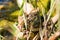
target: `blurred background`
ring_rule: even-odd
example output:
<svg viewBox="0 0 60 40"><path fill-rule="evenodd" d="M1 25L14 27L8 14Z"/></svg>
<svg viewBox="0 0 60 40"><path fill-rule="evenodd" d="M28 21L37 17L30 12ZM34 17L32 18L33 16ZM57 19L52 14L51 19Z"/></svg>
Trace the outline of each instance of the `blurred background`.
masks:
<svg viewBox="0 0 60 40"><path fill-rule="evenodd" d="M17 15L13 14L15 13L15 11L19 10L18 6L17 5L16 0L0 0L0 20L3 19L7 19L12 21L16 21L12 19L16 19ZM12 17L12 15L13 15L13 16Z"/></svg>
<svg viewBox="0 0 60 40"><path fill-rule="evenodd" d="M55 38L56 40L60 40L60 19L59 19L59 14L60 12L59 11L60 11L60 2L56 0L28 0L26 1L26 0L0 0L0 40L8 40L9 39L9 40L16 40L16 38L19 38L17 40L27 40L27 39L29 35L28 36L26 36L26 32L29 32L28 34L30 33L30 30L33 30L33 31L31 31L30 38L32 40L34 39L35 40L34 38L36 38L38 40L38 39L41 39L42 40L42 38L44 39L44 37L46 37L47 34L47 39L49 39L52 36L52 34L54 34L53 36L53 38ZM28 14L27 16L24 14L24 18L22 16L24 10L23 10L24 4L25 2L28 3L26 4L28 9L28 11L25 13ZM26 27L25 24L29 24L28 27L29 30L26 30ZM28 14L28 12L30 9L34 9L32 10L32 13ZM26 19L24 19L25 18L25 16L30 19L26 21ZM31 27L31 25L29 25L33 23L33 25L32 25L32 29L31 28L29 28L29 26ZM22 24L23 27L21 28L20 30L19 27L21 27ZM30 24L29 23L26 23L28 21L31 22ZM33 22L32 21L29 21L31 19L33 20ZM36 12L37 9L40 9ZM55 32L57 32L56 35L55 35ZM34 26L36 26L34 30ZM19 24L20 21L21 25ZM45 32L46 32L46 35L45 35ZM28 7L28 5L30 6ZM23 30L21 31L21 29ZM56 38L54 36L56 36ZM57 36L59 37L57 38ZM23 21L26 21L26 22ZM26 7L25 8L26 9ZM35 13L37 13L35 14ZM42 20L40 21L40 20ZM19 24L19 26L18 25ZM36 28L36 27L38 27ZM47 28L45 29L45 28ZM37 35L37 37L36 36ZM18 1L18 2L17 2ZM28 4L28 5L27 4ZM31 6L32 6L32 7ZM25 11L26 11L26 10ZM38 15L37 15L38 14ZM35 17L36 17L36 18ZM24 20L23 19L24 19ZM33 20L34 19L34 20ZM18 21L19 20L19 21ZM21 21L22 21L22 22ZM39 22L38 21L39 21ZM46 24L46 25L45 25ZM37 26L38 25L38 26ZM37 29L38 29L38 30ZM58 35L57 34L58 34ZM57 35L57 36L56 36ZM43 36L43 37L42 37ZM52 39L52 38L51 39ZM45 40L46 40L46 39Z"/></svg>

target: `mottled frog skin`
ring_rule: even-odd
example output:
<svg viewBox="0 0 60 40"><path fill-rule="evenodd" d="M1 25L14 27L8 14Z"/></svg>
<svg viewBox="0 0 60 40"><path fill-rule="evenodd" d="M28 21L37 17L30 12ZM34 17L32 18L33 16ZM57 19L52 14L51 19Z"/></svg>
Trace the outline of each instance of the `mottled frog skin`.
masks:
<svg viewBox="0 0 60 40"><path fill-rule="evenodd" d="M40 24L40 16L38 11L35 11L38 9L34 9L34 10L29 13L31 14L26 15L25 13L27 21L27 26L29 27L28 30L32 25L33 30L35 28L39 28Z"/></svg>

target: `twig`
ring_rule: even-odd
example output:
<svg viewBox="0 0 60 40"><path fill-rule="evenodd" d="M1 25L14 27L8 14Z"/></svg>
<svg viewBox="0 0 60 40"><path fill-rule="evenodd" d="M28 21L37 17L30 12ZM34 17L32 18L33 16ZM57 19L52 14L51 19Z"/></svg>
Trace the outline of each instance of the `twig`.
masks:
<svg viewBox="0 0 60 40"><path fill-rule="evenodd" d="M25 26L27 31L27 20L26 20L25 14L23 13L23 19L24 19ZM27 4L26 3L27 3L27 0L26 1L24 5L26 6L25 8L27 10ZM24 10L24 9L23 9ZM24 12L24 11L23 11Z"/></svg>
<svg viewBox="0 0 60 40"><path fill-rule="evenodd" d="M26 40L30 40L29 39L31 35L32 30L32 26L31 24L30 31L28 37L28 39Z"/></svg>
<svg viewBox="0 0 60 40"><path fill-rule="evenodd" d="M37 35L32 39L34 40L38 40L39 37L38 32Z"/></svg>
<svg viewBox="0 0 60 40"><path fill-rule="evenodd" d="M27 21L24 13L23 12L23 17L25 25L26 31L27 29Z"/></svg>
<svg viewBox="0 0 60 40"><path fill-rule="evenodd" d="M47 20L46 24L48 22L52 13L52 11L54 8L54 6L56 2L54 0L53 6L52 4L52 9L51 7L47 14L49 14Z"/></svg>
<svg viewBox="0 0 60 40"><path fill-rule="evenodd" d="M52 19L52 20L54 24L59 18L60 11L60 7L59 4L60 6L60 1L58 0L56 0L56 14Z"/></svg>
<svg viewBox="0 0 60 40"><path fill-rule="evenodd" d="M40 20L40 24L39 31L39 35L41 39L42 40L43 40L43 35L44 35L41 24L41 17ZM44 12L43 15L45 18ZM42 9L42 11L43 11L43 10Z"/></svg>
<svg viewBox="0 0 60 40"><path fill-rule="evenodd" d="M55 40L59 35L60 37L60 32L59 31L55 33L51 36L50 37L48 40Z"/></svg>
<svg viewBox="0 0 60 40"><path fill-rule="evenodd" d="M53 20L56 20L52 22L56 23L55 22L59 17L60 9L59 4L60 6L60 0L56 0L56 13L57 13ZM52 35L49 39L50 40L55 40L59 35L60 37L60 31L58 30L57 32ZM60 28L60 23L59 26ZM56 17L57 17L57 18L56 19Z"/></svg>
<svg viewBox="0 0 60 40"><path fill-rule="evenodd" d="M42 8L42 12L44 19L44 23L46 19L45 13L45 10L46 9ZM41 6L42 6L42 5L41 4Z"/></svg>

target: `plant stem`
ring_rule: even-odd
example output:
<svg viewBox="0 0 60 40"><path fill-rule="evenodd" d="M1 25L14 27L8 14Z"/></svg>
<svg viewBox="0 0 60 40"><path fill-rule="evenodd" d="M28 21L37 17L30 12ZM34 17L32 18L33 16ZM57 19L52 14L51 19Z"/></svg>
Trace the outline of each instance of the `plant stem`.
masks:
<svg viewBox="0 0 60 40"><path fill-rule="evenodd" d="M48 12L47 14L49 14L47 19L46 23L46 25L49 20L52 13L53 8L54 10L54 6L56 2L55 0L52 6Z"/></svg>

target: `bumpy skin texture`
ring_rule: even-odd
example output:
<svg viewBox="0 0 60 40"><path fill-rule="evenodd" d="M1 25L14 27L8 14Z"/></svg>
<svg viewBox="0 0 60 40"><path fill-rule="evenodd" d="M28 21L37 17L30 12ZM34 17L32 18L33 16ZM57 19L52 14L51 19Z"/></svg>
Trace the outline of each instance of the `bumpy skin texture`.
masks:
<svg viewBox="0 0 60 40"><path fill-rule="evenodd" d="M29 26L30 24L34 27L38 27L40 22L38 11L32 10L36 12L31 12L30 14L26 16L27 18L27 22Z"/></svg>
<svg viewBox="0 0 60 40"><path fill-rule="evenodd" d="M40 16L38 12L39 10L39 8L35 9L34 8L30 3L25 3L23 9L25 15L27 20L27 26L31 27L29 26L32 25L34 27L39 27L40 21L39 16ZM24 25L23 21L24 21L22 16L19 16L18 19L18 21L21 28L22 24ZM21 21L21 22L20 23L20 21Z"/></svg>

